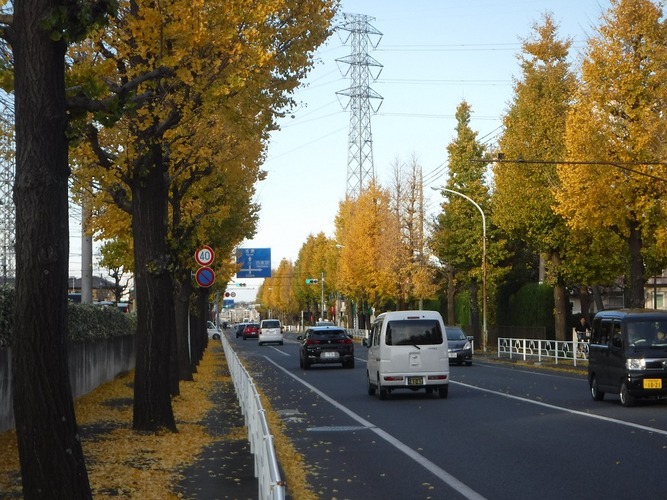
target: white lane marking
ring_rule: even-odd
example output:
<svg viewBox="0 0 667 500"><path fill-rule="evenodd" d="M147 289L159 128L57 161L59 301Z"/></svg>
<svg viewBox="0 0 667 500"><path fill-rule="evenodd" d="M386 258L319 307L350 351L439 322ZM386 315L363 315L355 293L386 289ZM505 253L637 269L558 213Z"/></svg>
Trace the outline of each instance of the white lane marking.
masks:
<svg viewBox="0 0 667 500"><path fill-rule="evenodd" d="M284 355L285 356L289 357L292 356L288 353L280 349L279 349L275 346L271 345L270 347L271 347L277 352Z"/></svg>
<svg viewBox="0 0 667 500"><path fill-rule="evenodd" d="M450 380L450 384L458 385L488 393L527 403L536 405L568 413L579 416L596 419L645 431L659 434L667 436L667 430L660 429L617 419L600 415L585 412L529 399L522 397L509 394L464 383Z"/></svg>
<svg viewBox="0 0 667 500"><path fill-rule="evenodd" d="M315 393L351 418L370 430L408 456L466 498L473 500L486 500L483 496L472 489L438 466L421 455L399 440L339 403L316 388L288 371L266 356L265 358L271 363L286 374L294 379Z"/></svg>

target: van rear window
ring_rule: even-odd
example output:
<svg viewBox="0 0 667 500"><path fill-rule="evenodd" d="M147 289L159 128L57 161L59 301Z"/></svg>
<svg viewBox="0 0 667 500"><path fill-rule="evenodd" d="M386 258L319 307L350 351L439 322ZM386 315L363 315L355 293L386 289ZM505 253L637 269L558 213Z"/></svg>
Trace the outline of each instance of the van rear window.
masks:
<svg viewBox="0 0 667 500"><path fill-rule="evenodd" d="M385 345L438 345L443 343L443 336L439 321L431 319L423 319L421 320L404 320L390 321L387 325L385 340Z"/></svg>
<svg viewBox="0 0 667 500"><path fill-rule="evenodd" d="M277 320L272 320L274 321L268 320L266 320L262 322L262 327L265 328L279 328L280 326L280 322Z"/></svg>

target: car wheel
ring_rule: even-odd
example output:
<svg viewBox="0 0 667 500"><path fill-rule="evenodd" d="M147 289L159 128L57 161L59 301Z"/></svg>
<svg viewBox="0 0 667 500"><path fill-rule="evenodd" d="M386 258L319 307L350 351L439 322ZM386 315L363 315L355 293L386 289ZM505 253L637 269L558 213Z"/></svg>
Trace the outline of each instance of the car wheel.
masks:
<svg viewBox="0 0 667 500"><path fill-rule="evenodd" d="M283 345L283 341L280 341L279 344L280 345L282 346Z"/></svg>
<svg viewBox="0 0 667 500"><path fill-rule="evenodd" d="M258 346L262 346L264 344L262 342L258 342Z"/></svg>
<svg viewBox="0 0 667 500"><path fill-rule="evenodd" d="M247 338L244 334L243 337L242 337L244 341L248 339Z"/></svg>
<svg viewBox="0 0 667 500"><path fill-rule="evenodd" d="M472 361L471 360L466 362L466 366L470 366L472 365Z"/></svg>
<svg viewBox="0 0 667 500"><path fill-rule="evenodd" d="M439 397L442 399L444 399L448 397L448 384L446 385L441 385L439 388Z"/></svg>
<svg viewBox="0 0 667 500"><path fill-rule="evenodd" d="M634 406L635 402L635 398L629 394L626 380L621 385L619 394L622 406L629 407Z"/></svg>
<svg viewBox="0 0 667 500"><path fill-rule="evenodd" d="M594 375L591 379L590 384L590 388L592 399L596 401L600 401L603 400L605 393L599 390L597 378Z"/></svg>
<svg viewBox="0 0 667 500"><path fill-rule="evenodd" d="M369 375L367 373L367 389L368 395L372 396L374 395L376 391L376 386L371 383Z"/></svg>
<svg viewBox="0 0 667 500"><path fill-rule="evenodd" d="M345 367L349 369L353 369L355 366L355 362L354 358L352 358L344 364Z"/></svg>
<svg viewBox="0 0 667 500"><path fill-rule="evenodd" d="M377 380L378 380L377 384L378 386L379 398L380 400L384 400L386 399L388 394L388 390L385 388L383 388L381 384L379 374Z"/></svg>
<svg viewBox="0 0 667 500"><path fill-rule="evenodd" d="M308 359L306 358L304 358L303 361L303 367L305 370L309 370L311 365Z"/></svg>
<svg viewBox="0 0 667 500"><path fill-rule="evenodd" d="M301 356L299 356L299 367L302 368L303 368L303 360Z"/></svg>
<svg viewBox="0 0 667 500"><path fill-rule="evenodd" d="M213 340L220 340L220 336L221 335L215 334L212 336Z"/></svg>

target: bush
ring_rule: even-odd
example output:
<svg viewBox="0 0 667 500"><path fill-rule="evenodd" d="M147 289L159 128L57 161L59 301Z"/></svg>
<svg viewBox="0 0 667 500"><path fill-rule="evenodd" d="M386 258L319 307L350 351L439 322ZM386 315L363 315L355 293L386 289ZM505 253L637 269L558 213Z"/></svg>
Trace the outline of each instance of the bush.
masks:
<svg viewBox="0 0 667 500"><path fill-rule="evenodd" d="M68 312L69 341L79 341L89 339L97 339L131 334L135 334L137 326L136 315L132 313L122 313L115 307L104 307L88 304L68 303ZM11 340L15 295L13 287L4 285L0 290L0 346L9 346Z"/></svg>

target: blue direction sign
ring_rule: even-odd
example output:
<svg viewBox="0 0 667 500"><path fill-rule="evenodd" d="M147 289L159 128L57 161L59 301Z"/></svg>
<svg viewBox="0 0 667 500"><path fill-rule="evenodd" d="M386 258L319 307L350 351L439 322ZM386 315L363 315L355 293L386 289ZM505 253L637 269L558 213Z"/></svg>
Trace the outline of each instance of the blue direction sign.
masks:
<svg viewBox="0 0 667 500"><path fill-rule="evenodd" d="M215 274L213 270L209 267L202 267L197 270L195 276L196 280L200 287L210 287L214 282L215 278Z"/></svg>
<svg viewBox="0 0 667 500"><path fill-rule="evenodd" d="M238 278L266 278L271 277L271 248L237 248L236 262L242 267L235 276Z"/></svg>

